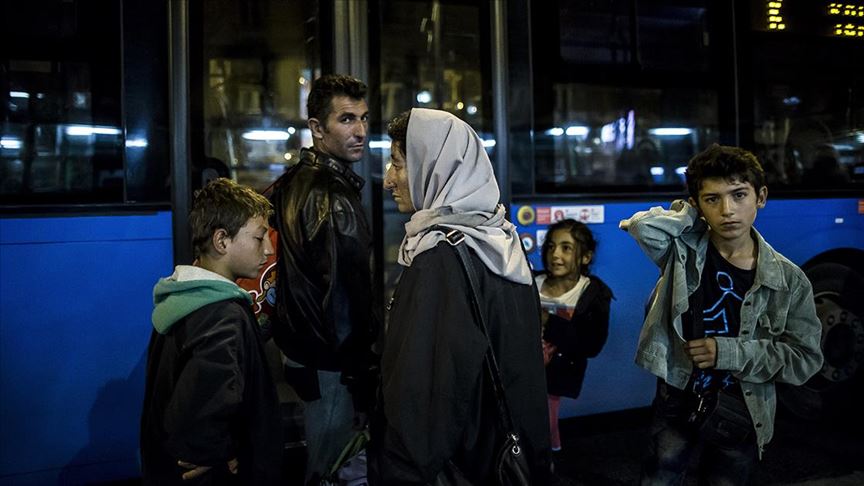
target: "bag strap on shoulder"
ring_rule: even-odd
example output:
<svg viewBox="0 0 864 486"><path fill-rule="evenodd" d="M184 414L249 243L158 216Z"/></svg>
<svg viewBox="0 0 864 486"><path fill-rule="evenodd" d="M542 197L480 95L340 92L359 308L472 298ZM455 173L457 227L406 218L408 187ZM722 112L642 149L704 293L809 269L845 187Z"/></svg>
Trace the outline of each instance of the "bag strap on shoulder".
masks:
<svg viewBox="0 0 864 486"><path fill-rule="evenodd" d="M467 246L463 244L465 236L460 230L435 226L437 227L433 228L444 232L447 241L455 251L458 256L471 290L470 296L477 324L487 341L487 348L484 361L487 372L491 379L496 398L499 418L503 430L517 445L519 440L507 401L497 361L489 336L485 315L480 304L480 294L476 268L471 259Z"/></svg>

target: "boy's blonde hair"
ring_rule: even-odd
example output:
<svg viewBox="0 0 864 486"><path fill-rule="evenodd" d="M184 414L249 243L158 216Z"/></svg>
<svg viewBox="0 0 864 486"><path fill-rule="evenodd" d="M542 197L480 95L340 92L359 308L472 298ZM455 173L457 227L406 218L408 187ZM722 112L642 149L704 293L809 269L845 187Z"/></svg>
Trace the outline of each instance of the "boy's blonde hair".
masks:
<svg viewBox="0 0 864 486"><path fill-rule="evenodd" d="M199 257L210 249L210 241L214 232L219 229L223 229L227 232L229 237L233 238L244 225L252 218L262 216L268 220L273 212L272 205L264 196L258 193L250 187L239 184L230 179L224 178L217 178L195 193L193 205L189 215L189 223L191 228L193 249L195 258Z"/></svg>

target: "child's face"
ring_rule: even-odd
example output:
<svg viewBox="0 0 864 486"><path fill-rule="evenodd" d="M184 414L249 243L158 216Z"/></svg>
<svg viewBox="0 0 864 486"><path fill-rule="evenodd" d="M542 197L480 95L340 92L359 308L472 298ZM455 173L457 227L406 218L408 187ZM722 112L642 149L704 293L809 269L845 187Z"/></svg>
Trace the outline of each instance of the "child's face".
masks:
<svg viewBox="0 0 864 486"><path fill-rule="evenodd" d="M580 274L582 265L590 263L591 253L583 254L580 243L575 240L570 232L566 229L558 229L547 235L544 245L547 247L545 267L549 275L555 278L577 278Z"/></svg>
<svg viewBox="0 0 864 486"><path fill-rule="evenodd" d="M273 247L268 234L268 224L264 217L258 216L249 219L233 238L228 238L226 242L226 257L227 269L231 275L226 277L232 280L240 278L256 278L270 255L274 253Z"/></svg>
<svg viewBox="0 0 864 486"><path fill-rule="evenodd" d="M704 217L711 229L713 235L728 243L738 243L750 238L750 229L755 221L757 210L763 208L767 199L767 188L763 187L758 193L751 183L736 179L715 178L706 178L702 183L697 201L690 200L691 204L698 208L700 214Z"/></svg>

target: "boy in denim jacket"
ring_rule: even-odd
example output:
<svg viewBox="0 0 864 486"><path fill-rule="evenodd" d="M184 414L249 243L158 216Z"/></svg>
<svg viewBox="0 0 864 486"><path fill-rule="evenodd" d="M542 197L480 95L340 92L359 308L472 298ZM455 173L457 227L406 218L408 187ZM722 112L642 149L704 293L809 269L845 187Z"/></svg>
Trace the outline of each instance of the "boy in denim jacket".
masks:
<svg viewBox="0 0 864 486"><path fill-rule="evenodd" d="M636 363L659 378L648 458L643 467L641 484L678 484L684 477L691 453L701 444L698 479L715 484L745 484L758 458L772 437L776 402L775 382L803 384L822 367L821 324L816 315L811 285L801 269L772 248L753 226L757 211L765 206L767 195L763 170L754 155L740 148L713 145L690 160L686 173L690 199L674 201L668 210L658 207L639 212L618 225L634 237L648 257L662 270L639 339Z"/></svg>

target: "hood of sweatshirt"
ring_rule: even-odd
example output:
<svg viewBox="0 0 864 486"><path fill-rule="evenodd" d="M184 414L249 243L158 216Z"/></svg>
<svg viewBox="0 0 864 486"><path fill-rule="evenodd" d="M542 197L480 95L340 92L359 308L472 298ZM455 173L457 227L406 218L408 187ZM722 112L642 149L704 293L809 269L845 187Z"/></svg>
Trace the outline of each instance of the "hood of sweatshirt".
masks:
<svg viewBox="0 0 864 486"><path fill-rule="evenodd" d="M218 274L205 269L193 266L180 265L176 267L174 273L170 276L159 280L153 290L154 306L152 317L153 326L158 333L165 334L177 322L191 313L205 306L215 302L234 299L243 299L251 305L252 299L249 293L230 280Z"/></svg>

